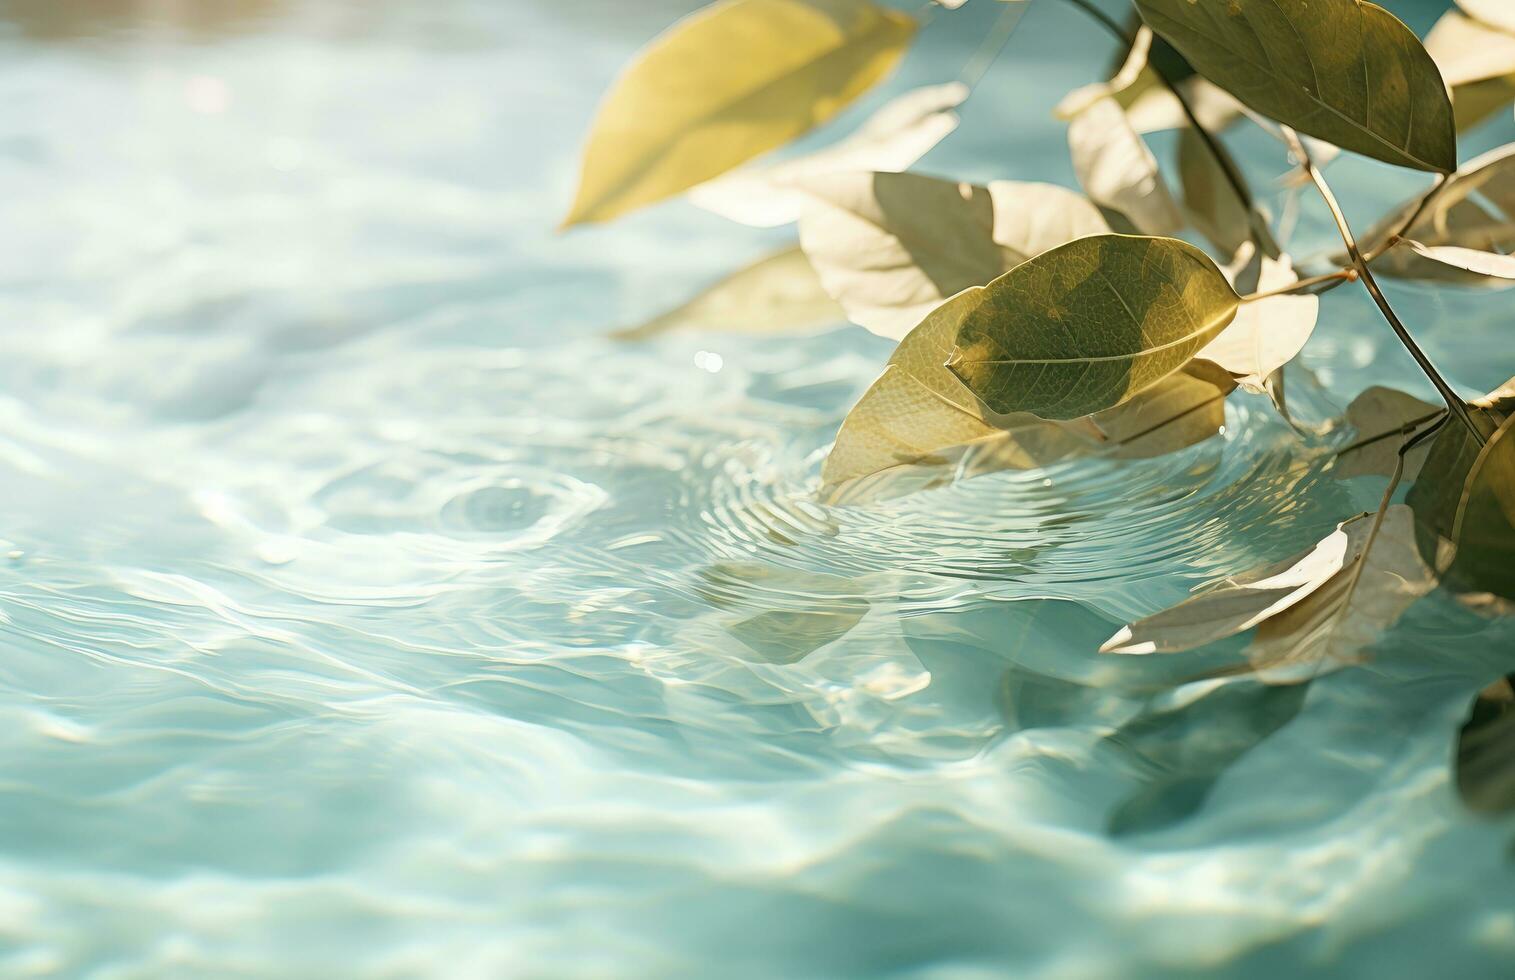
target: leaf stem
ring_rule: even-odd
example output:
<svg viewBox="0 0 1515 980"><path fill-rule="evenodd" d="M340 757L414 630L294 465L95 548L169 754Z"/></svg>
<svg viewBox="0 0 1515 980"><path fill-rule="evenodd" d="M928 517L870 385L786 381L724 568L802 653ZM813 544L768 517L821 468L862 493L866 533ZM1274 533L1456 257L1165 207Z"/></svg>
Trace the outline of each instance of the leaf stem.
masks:
<svg viewBox="0 0 1515 980"><path fill-rule="evenodd" d="M1177 85L1159 66L1149 60L1147 65L1178 103L1189 124L1199 137L1239 201L1252 217L1256 217L1253 200L1245 182L1229 156L1220 145L1216 137L1201 123L1189 102ZM1066 0L1071 4L1083 11L1098 22L1115 37L1129 47L1135 40L1111 17L1088 0ZM1254 229L1253 239L1258 238Z"/></svg>
<svg viewBox="0 0 1515 980"><path fill-rule="evenodd" d="M1450 183L1450 177L1445 174L1438 174L1436 181L1430 189L1423 195L1415 208L1404 222L1382 242L1369 249L1364 255L1364 261L1371 263L1394 245L1413 228L1430 205Z"/></svg>
<svg viewBox="0 0 1515 980"><path fill-rule="evenodd" d="M1388 302L1367 264L1351 232L1345 216L1333 193L1294 130L1286 125L1282 130L1296 158L1317 189L1331 213L1361 281L1402 344L1436 388L1452 412L1482 446L1486 441L1483 432L1474 422L1463 400L1450 386L1415 341Z"/></svg>
<svg viewBox="0 0 1515 980"><path fill-rule="evenodd" d="M1333 272L1321 274L1305 278L1283 287L1242 296L1239 301L1246 303L1281 295L1304 291L1323 283L1337 281L1348 281L1359 277L1356 268L1345 268Z"/></svg>

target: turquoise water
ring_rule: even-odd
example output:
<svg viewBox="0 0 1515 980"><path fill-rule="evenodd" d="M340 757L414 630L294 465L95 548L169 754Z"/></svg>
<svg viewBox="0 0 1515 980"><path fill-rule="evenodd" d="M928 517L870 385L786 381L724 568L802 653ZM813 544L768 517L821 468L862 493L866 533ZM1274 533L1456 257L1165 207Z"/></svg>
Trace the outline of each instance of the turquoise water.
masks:
<svg viewBox="0 0 1515 980"><path fill-rule="evenodd" d="M0 315L0 972L7 976L383 976L1478 977L1508 975L1515 960L1515 826L1467 815L1448 782L1454 736L1473 691L1510 668L1515 632L1433 595L1383 639L1371 664L1292 688L1188 680L1236 657L1240 644L1163 660L1096 655L1118 625L1178 600L1193 585L1308 546L1344 517L1375 504L1383 483L1329 476L1330 436L1298 437L1258 397L1233 396L1225 435L1171 458L992 476L868 508L826 509L811 498L835 426L887 357L889 344L852 327L794 339L681 334L633 345L606 339L781 241L674 203L605 228L553 234L571 192L577 145L598 95L630 52L693 3L250 0L204 9L59 2L0 2L0 169L6 193ZM1039 0L924 171L1071 181L1055 101L1102 70L1109 52L1073 13ZM1290 394L1305 419L1327 419L1370 382L1429 393L1358 289L1331 292ZM1391 292L1437 363L1471 393L1515 375L1505 293ZM934 24L887 92L955 76L997 6L979 0ZM1347 159L1330 169L1359 227L1422 179ZM1327 251L1334 232L1309 200L1290 246L1298 257ZM1284 169L1264 142L1242 142L1259 185ZM1507 115L1469 141L1464 156L1515 136ZM1439 4L1390 4L1423 32Z"/></svg>

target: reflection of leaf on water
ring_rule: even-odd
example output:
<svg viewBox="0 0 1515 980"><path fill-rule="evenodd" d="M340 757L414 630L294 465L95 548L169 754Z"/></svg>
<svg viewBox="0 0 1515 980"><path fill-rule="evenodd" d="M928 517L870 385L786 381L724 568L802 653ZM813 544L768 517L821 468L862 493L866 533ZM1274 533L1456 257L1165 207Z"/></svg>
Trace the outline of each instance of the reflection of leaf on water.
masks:
<svg viewBox="0 0 1515 980"><path fill-rule="evenodd" d="M792 246L765 257L727 276L676 308L638 326L617 332L611 336L625 340L641 339L675 331L719 332L762 335L810 332L843 322L846 314L825 292L799 246Z"/></svg>
<svg viewBox="0 0 1515 980"><path fill-rule="evenodd" d="M1144 786L1115 809L1109 818L1109 830L1114 836L1160 830L1191 816L1202 806L1220 775L1249 751L1298 714L1308 686L1272 687L1243 682L1218 684L1191 700L1136 717L1105 739L1105 744L1124 753L1147 780Z"/></svg>
<svg viewBox="0 0 1515 980"><path fill-rule="evenodd" d="M721 562L702 570L695 591L709 603L725 610L751 613L724 623L724 628L753 652L760 661L789 665L847 634L867 614L871 603L860 594L860 584L849 578L753 562Z"/></svg>
<svg viewBox="0 0 1515 980"><path fill-rule="evenodd" d="M1460 730L1456 759L1456 782L1458 793L1469 808L1483 813L1504 813L1515 809L1515 674L1492 683L1474 699L1467 720Z"/></svg>

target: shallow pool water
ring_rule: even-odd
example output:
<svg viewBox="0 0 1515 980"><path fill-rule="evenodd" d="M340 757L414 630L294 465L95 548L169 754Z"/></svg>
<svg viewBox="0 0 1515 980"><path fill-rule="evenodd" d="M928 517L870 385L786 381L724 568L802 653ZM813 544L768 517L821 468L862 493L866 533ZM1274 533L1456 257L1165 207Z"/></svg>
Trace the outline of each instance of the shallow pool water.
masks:
<svg viewBox="0 0 1515 980"><path fill-rule="evenodd" d="M215 5L0 2L0 215L0 973L10 976L386 976L1477 977L1506 975L1515 961L1515 826L1467 815L1449 785L1449 756L1470 696L1511 664L1515 630L1431 596L1377 645L1372 664L1290 688L1191 679L1237 659L1240 644L1161 660L1095 654L1118 625L1174 602L1195 584L1292 553L1377 500L1383 482L1330 477L1332 435L1298 436L1259 397L1233 396L1224 436L1164 459L990 476L868 507L826 508L814 500L820 462L842 416L888 357L889 344L852 326L800 338L681 334L635 343L607 339L782 241L675 203L602 227L555 235L594 101L631 52L692 2L248 0ZM1056 99L1106 69L1108 46L1063 5L1039 0L964 110L964 125L920 165L928 173L1071 181ZM1428 392L1359 289L1332 291L1290 393L1304 419L1327 419L1374 381ZM1507 293L1391 292L1437 363L1470 393L1515 375ZM885 93L955 77L999 6L980 0L935 22ZM1360 227L1424 179L1346 159L1330 169ZM1307 200L1290 247L1301 256L1329 251L1332 227ZM1277 153L1241 138L1253 179L1282 207ZM1463 156L1515 137L1506 116L1470 139ZM1389 4L1423 31L1444 4Z"/></svg>

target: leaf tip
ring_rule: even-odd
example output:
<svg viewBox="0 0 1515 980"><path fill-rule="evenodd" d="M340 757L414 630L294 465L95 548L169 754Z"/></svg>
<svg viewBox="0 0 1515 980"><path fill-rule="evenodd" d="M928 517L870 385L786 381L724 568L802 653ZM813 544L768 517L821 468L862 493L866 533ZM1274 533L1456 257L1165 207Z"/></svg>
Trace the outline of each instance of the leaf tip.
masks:
<svg viewBox="0 0 1515 980"><path fill-rule="evenodd" d="M1132 643L1133 635L1130 626L1124 626L1100 647L1099 652L1105 654L1138 655L1155 652L1155 645L1149 641L1140 643Z"/></svg>

